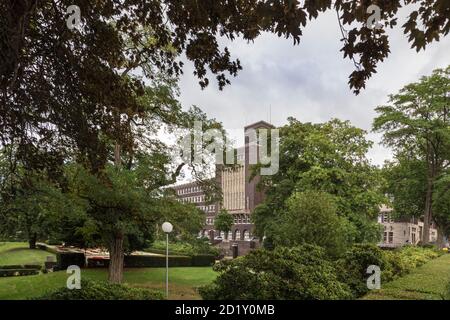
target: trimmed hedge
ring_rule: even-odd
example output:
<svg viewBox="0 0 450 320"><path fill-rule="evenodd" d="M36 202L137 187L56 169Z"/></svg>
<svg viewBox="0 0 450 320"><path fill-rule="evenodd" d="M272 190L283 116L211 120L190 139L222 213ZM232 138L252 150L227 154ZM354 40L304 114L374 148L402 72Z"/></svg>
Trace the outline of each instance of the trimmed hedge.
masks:
<svg viewBox="0 0 450 320"><path fill-rule="evenodd" d="M85 267L86 261L84 253L76 252L59 252L56 254L57 260L57 267L59 270L63 270L68 268L68 267L72 265L76 265L80 267L80 268Z"/></svg>
<svg viewBox="0 0 450 320"><path fill-rule="evenodd" d="M192 266L210 266L214 265L216 259L215 258L213 255L195 255L191 257L192 261Z"/></svg>
<svg viewBox="0 0 450 320"><path fill-rule="evenodd" d="M42 266L40 265L34 265L26 264L24 265L0 265L0 269L2 270L13 269L32 269L41 270L42 268Z"/></svg>
<svg viewBox="0 0 450 320"><path fill-rule="evenodd" d="M129 255L124 257L124 267L166 267L166 256L145 256ZM191 257L185 256L169 256L169 266L174 267L187 267L192 265L192 261Z"/></svg>
<svg viewBox="0 0 450 320"><path fill-rule="evenodd" d="M35 275L39 274L40 270L38 269L32 269L26 268L28 269L0 269L0 277L7 277L20 276Z"/></svg>
<svg viewBox="0 0 450 320"><path fill-rule="evenodd" d="M202 266L212 266L215 262L215 257L211 255L196 255L191 257L187 256L169 256L169 267L179 267ZM132 268L137 267L166 267L166 256L155 256L133 255L128 255L124 257L124 267ZM109 258L95 258L91 257L87 259L87 266L91 268L103 268L109 266Z"/></svg>
<svg viewBox="0 0 450 320"><path fill-rule="evenodd" d="M164 299L163 295L160 291L129 287L124 285L116 284L112 284L107 282L87 280L83 279L81 282L81 289L75 289L71 290L67 288L61 288L51 292L49 292L40 297L39 297L34 300L159 300Z"/></svg>

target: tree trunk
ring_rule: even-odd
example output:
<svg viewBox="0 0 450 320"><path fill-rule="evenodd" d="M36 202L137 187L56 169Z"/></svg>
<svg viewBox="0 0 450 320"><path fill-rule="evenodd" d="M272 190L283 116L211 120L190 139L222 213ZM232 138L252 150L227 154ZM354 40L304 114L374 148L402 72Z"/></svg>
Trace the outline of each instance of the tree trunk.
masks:
<svg viewBox="0 0 450 320"><path fill-rule="evenodd" d="M422 244L427 244L429 241L430 229L430 225L432 217L432 190L433 184L430 178L428 180L425 204L424 217L424 223L422 235Z"/></svg>
<svg viewBox="0 0 450 320"><path fill-rule="evenodd" d="M437 226L437 244L439 248L443 248L445 247L444 234L444 228Z"/></svg>
<svg viewBox="0 0 450 320"><path fill-rule="evenodd" d="M29 249L36 249L36 245L37 237L36 233L34 233L29 236L28 244L29 242Z"/></svg>
<svg viewBox="0 0 450 320"><path fill-rule="evenodd" d="M123 245L124 239L123 234L114 235L114 236L110 243L109 253L110 257L109 272L109 276L108 278L111 283L121 283L123 276L123 264L124 256Z"/></svg>

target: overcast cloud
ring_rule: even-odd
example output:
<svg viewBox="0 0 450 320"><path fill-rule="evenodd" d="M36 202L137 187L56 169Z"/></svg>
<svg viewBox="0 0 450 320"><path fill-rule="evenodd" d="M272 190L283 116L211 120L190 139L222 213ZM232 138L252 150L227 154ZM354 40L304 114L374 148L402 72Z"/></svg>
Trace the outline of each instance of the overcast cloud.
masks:
<svg viewBox="0 0 450 320"><path fill-rule="evenodd" d="M347 83L349 74L355 69L350 60L344 59L341 52L340 33L335 12L328 12L309 24L304 32L300 45L293 46L291 39L279 38L270 34L265 34L252 43L241 40L223 44L228 46L233 56L240 59L243 69L222 92L212 80L206 90L201 90L196 78L192 74L192 65L186 64L185 72L180 81L182 106L197 105L210 116L222 122L227 129L236 129L260 120L270 120L275 126L285 125L287 117L292 116L303 122L323 122L335 117L345 120L350 120L354 125L369 131L375 114L374 107L386 103L388 94L397 92L402 86L417 80L420 76L430 74L433 69L446 67L449 63L450 37L446 37L439 42L429 46L425 52L418 53L411 49L400 28L389 31L390 37L391 53L388 59L378 67L378 73L368 81L366 90L355 96L349 88ZM375 164L381 164L391 156L390 151L379 145L380 135L370 133L368 137L376 143L369 156ZM233 133L238 138L242 134Z"/></svg>

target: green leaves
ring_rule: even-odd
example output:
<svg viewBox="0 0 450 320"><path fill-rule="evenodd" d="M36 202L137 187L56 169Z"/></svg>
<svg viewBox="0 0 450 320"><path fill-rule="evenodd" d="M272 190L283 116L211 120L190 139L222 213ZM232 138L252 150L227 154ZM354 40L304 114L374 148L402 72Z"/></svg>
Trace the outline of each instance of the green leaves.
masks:
<svg viewBox="0 0 450 320"><path fill-rule="evenodd" d="M261 182L266 191L267 200L255 209L253 217L258 235L265 235L272 242L281 242L285 239L294 243L310 242L325 245L325 241L310 238L309 232L299 232L305 230L311 231L317 227L312 218L316 209L318 213L334 221L337 229L333 235L326 231L320 232L310 232L312 238L314 233L338 237L345 233L349 237L332 242L337 245L340 241L343 245L357 241L373 241L379 238L378 230L373 229L379 206L385 199L381 191L382 180L377 169L370 164L366 154L372 143L365 138L365 131L352 126L349 122L344 122L336 119L322 124L301 123L291 118L288 124L280 129L280 171L275 175L263 178ZM311 203L317 204L317 208L293 210L290 200L311 192ZM310 224L297 225L294 217L311 214ZM331 196L334 210L322 208L321 202L326 203ZM292 219L288 219L288 214L292 215ZM298 217L298 223L304 220ZM284 232L284 228L293 232ZM322 200L312 201L318 197ZM277 224L284 227L277 228Z"/></svg>

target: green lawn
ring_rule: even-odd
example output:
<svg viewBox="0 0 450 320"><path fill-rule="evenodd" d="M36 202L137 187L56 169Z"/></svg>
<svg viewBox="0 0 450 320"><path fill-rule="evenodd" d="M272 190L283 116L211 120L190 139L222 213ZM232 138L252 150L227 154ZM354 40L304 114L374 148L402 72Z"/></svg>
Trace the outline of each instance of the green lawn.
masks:
<svg viewBox="0 0 450 320"><path fill-rule="evenodd" d="M409 274L403 277L397 279L384 285L382 284L380 290L373 290L362 299L371 300L436 300L443 299L445 288L450 279L450 254L446 254L433 260L414 270Z"/></svg>
<svg viewBox="0 0 450 320"><path fill-rule="evenodd" d="M0 242L0 266L2 265L35 264L39 264L43 265L45 261L47 256L53 256L54 254L41 250L37 249L32 250L28 248L28 244L23 242Z"/></svg>
<svg viewBox="0 0 450 320"><path fill-rule="evenodd" d="M32 276L10 277L0 278L0 300L9 299L24 299L36 297L42 295L44 292L65 286L68 275L65 271L51 273ZM195 288L209 283L215 279L216 274L211 267L178 267L169 269L169 299L201 299ZM45 261L45 257L53 254L40 250L31 250L27 248L25 243L0 243L0 265L43 263ZM151 288L165 290L165 268L131 268L124 271L124 283L134 287ZM107 280L107 269L83 269L81 275L87 279L98 280Z"/></svg>

